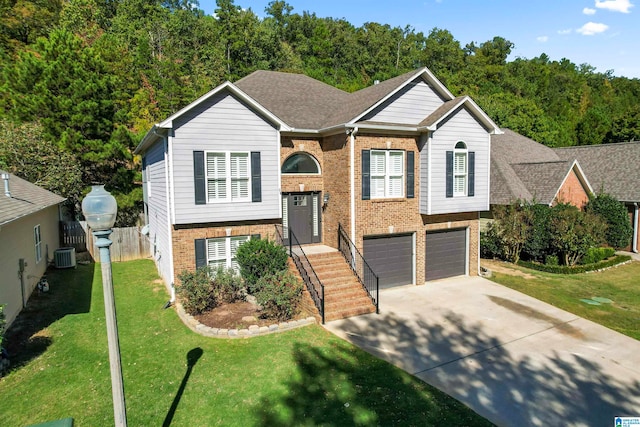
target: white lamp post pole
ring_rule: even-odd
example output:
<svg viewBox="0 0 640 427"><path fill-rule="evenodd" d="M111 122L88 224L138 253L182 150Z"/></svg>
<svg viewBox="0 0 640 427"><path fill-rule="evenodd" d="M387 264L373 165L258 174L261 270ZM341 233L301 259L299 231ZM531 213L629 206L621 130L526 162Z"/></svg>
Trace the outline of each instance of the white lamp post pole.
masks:
<svg viewBox="0 0 640 427"><path fill-rule="evenodd" d="M121 365L118 332L113 287L110 248L112 241L107 238L111 234L117 211L117 205L114 198L101 186L94 186L92 190L82 202L82 209L88 224L96 238L95 244L99 248L102 276L109 355L115 425L119 427L126 427L127 423L125 399Z"/></svg>

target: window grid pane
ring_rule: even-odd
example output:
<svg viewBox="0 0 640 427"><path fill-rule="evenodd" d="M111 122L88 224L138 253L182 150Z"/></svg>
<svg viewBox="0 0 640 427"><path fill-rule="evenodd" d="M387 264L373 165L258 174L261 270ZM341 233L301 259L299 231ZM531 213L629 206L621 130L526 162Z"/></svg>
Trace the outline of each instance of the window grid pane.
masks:
<svg viewBox="0 0 640 427"><path fill-rule="evenodd" d="M370 189L372 198L382 198L403 197L404 193L404 151L392 150L371 150L370 165Z"/></svg>

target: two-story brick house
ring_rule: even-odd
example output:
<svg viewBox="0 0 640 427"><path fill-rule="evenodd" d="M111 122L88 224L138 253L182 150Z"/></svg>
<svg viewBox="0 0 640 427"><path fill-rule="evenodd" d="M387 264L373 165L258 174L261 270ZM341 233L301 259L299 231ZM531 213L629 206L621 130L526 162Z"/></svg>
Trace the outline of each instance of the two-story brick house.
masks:
<svg viewBox="0 0 640 427"><path fill-rule="evenodd" d="M171 287L180 271L203 265L234 265L235 248L252 236L275 237L276 224L292 230L300 244L322 244L337 249L339 225L379 277L380 287L415 284L456 275L477 275L479 258L479 212L489 210L491 135L502 131L469 97L455 97L425 67L350 94L303 75L260 70L234 83L224 83L151 129L135 151L143 157L145 210L158 271Z"/></svg>

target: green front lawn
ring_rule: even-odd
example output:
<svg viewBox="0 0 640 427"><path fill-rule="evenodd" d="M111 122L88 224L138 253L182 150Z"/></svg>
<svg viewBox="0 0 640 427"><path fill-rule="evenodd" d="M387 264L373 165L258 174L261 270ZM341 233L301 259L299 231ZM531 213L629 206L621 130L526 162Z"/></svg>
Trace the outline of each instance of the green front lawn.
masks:
<svg viewBox="0 0 640 427"><path fill-rule="evenodd" d="M335 337L317 325L258 338L231 340L207 338L194 333L182 324L172 309L162 310L167 296L150 260L113 264L113 270L128 418L130 426L200 426L229 425L245 426L300 425L449 425L482 426L491 424L453 399L398 369ZM13 328L13 362L19 366L0 381L0 426L20 426L73 416L77 426L113 426L113 416L104 309L99 265L87 265L76 269L50 272L50 293L33 297L26 311ZM31 337L24 346L16 347L18 328L22 337ZM193 361L191 369L187 363L187 356Z"/></svg>
<svg viewBox="0 0 640 427"><path fill-rule="evenodd" d="M510 267L527 273L535 277L533 278L504 274L494 272L491 279L500 284L511 288L595 322L634 338L640 340L640 262L633 262L599 272L586 273L573 275L566 275L546 273L511 265ZM592 305L584 303L580 299L590 299L594 297L605 298L614 301L610 304Z"/></svg>

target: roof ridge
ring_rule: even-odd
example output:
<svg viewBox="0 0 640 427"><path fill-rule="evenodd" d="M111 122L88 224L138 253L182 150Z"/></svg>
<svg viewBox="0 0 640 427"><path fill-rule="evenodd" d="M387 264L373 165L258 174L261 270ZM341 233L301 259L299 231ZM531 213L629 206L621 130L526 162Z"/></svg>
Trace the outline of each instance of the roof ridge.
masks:
<svg viewBox="0 0 640 427"><path fill-rule="evenodd" d="M640 144L640 141L626 141L624 142L596 144L585 145L581 145L562 147L554 147L553 149L561 150L574 149L581 149L592 148L607 147L627 145Z"/></svg>

